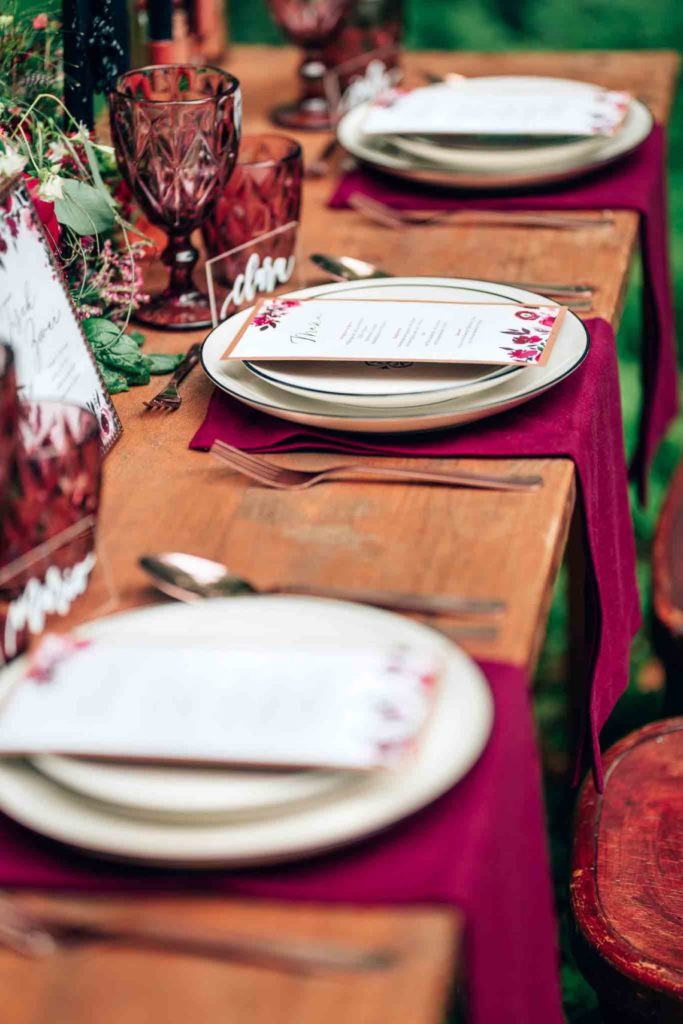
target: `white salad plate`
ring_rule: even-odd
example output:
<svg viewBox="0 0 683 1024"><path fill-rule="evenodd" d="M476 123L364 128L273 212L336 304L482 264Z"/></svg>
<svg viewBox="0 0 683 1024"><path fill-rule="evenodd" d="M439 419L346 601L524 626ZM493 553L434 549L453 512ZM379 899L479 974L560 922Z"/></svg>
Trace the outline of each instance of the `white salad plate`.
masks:
<svg viewBox="0 0 683 1024"><path fill-rule="evenodd" d="M458 189L504 189L530 187L571 179L612 163L630 153L646 139L653 127L653 117L643 102L633 98L621 128L612 136L549 146L530 145L511 152L510 147L462 146L456 151L430 140L426 144L422 138L407 140L411 153L406 151L406 137L366 135L363 131L363 124L368 112L368 103L361 104L349 111L337 125L337 136L341 145L356 158L385 172L415 181ZM574 83L561 79L508 76L480 79L487 89L495 82L500 89L538 89L539 82L549 89L560 90L579 87L595 89L586 83Z"/></svg>
<svg viewBox="0 0 683 1024"><path fill-rule="evenodd" d="M493 136L480 137L478 141L449 136L391 135L391 143L412 157L456 171L469 171L485 173L504 171L526 171L531 167L537 170L552 170L569 162L575 165L594 158L622 129L623 124L613 136L594 136L578 139L554 139L550 137L526 137L516 144L508 136L502 143ZM602 91L598 87L585 82L533 76L489 76L467 79L467 90L483 96L503 94L509 99L542 89L547 95Z"/></svg>
<svg viewBox="0 0 683 1024"><path fill-rule="evenodd" d="M187 768L172 766L146 766L76 758L58 755L41 755L28 759L43 775L85 797L108 806L113 811L148 820L178 822L245 820L267 814L281 813L306 802L323 799L340 787L351 783L354 779L349 773L328 771L253 771L216 768Z"/></svg>
<svg viewBox="0 0 683 1024"><path fill-rule="evenodd" d="M352 408L347 397L344 403L331 396L295 393L264 380L248 370L241 361L222 358L231 341L252 311L245 308L213 330L202 347L202 363L206 373L217 386L244 404L279 418L309 426L363 433L401 433L441 429L471 422L512 409L547 390L573 372L586 357L589 345L588 333L580 319L570 311L566 314L551 352L544 366L525 366L518 372L500 378L484 391L439 400L438 396L428 405L381 409L369 407L360 397ZM324 285L290 293L292 297L332 296L435 300L446 298L451 301L518 302L522 304L548 304L551 300L527 290L475 280L447 278L413 277L377 279L359 282Z"/></svg>
<svg viewBox="0 0 683 1024"><path fill-rule="evenodd" d="M339 404L381 409L397 409L404 406L418 407L484 390L494 386L503 378L520 371L524 366L494 367L482 364L434 364L402 362L358 363L328 361L321 362L279 362L257 363L245 361L246 368L264 380L280 388L314 398L332 399Z"/></svg>
<svg viewBox="0 0 683 1024"><path fill-rule="evenodd" d="M468 655L445 637L422 624L391 613L357 604L303 597L251 596L204 601L191 605L159 605L102 619L77 630L80 636L126 642L192 636L194 643L239 636L240 645L316 644L408 645L435 656L443 666L433 709L421 734L417 749L394 768L366 773L353 784L331 791L325 800L290 808L289 812L220 823L183 824L146 821L116 813L45 776L26 760L0 760L0 809L21 824L53 839L102 857L150 864L198 868L217 866L236 867L290 860L339 847L383 829L422 808L447 791L469 771L486 746L493 720L493 700L485 677ZM9 687L18 680L27 666L23 657L5 669L4 679Z"/></svg>

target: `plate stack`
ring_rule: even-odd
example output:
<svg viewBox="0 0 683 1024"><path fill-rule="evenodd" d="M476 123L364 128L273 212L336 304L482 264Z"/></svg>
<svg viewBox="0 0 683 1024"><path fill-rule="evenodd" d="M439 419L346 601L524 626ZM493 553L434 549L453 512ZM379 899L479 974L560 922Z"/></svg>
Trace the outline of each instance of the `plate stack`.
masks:
<svg viewBox="0 0 683 1024"><path fill-rule="evenodd" d="M379 648L405 646L423 651L442 667L432 709L420 732L417 748L391 767L368 770L247 770L89 760L53 754L0 760L0 809L32 830L99 856L173 867L235 867L290 860L343 845L391 825L437 798L466 774L484 749L492 726L493 704L487 681L469 656L439 633L403 617L360 605L312 598L259 596L156 606L99 620L78 633L91 641L129 645L172 642L190 636L194 645L224 643L226 635L256 649L295 644L304 651L324 644ZM26 659L19 659L6 669L2 681L9 688L23 677Z"/></svg>
<svg viewBox="0 0 683 1024"><path fill-rule="evenodd" d="M574 178L620 159L642 143L652 130L653 120L648 108L638 99L630 98L623 120L612 133L586 136L552 134L504 135L499 132L487 134L482 121L482 133L476 132L476 119L470 131L451 134L422 132L381 134L365 131L370 103L356 106L341 119L337 133L341 145L356 158L385 172L421 182L462 189L504 189L530 187ZM453 103L457 105L458 89L466 88L469 99L486 103L501 96L512 103L539 94L563 102L570 99L585 105L587 97L607 96L606 91L592 84L559 79L530 76L500 76L468 79L453 86ZM419 90L427 98L432 90L435 99L449 86L437 83Z"/></svg>
<svg viewBox="0 0 683 1024"><path fill-rule="evenodd" d="M433 430L466 423L504 412L547 390L574 371L588 354L589 337L582 321L569 311L544 366L504 366L461 364L326 362L241 362L221 358L252 311L247 308L218 326L205 341L202 357L204 369L217 386L245 404L277 417L311 426L367 433L394 433ZM485 303L555 304L545 297L514 287L468 279L406 277L327 285L292 293L289 297L336 297L370 299L421 300Z"/></svg>

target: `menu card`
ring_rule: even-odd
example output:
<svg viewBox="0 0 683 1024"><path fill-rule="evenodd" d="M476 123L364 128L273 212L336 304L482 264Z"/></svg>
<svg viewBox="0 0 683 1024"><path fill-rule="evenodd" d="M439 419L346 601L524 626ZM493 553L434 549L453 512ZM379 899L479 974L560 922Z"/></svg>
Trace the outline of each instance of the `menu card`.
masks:
<svg viewBox="0 0 683 1024"><path fill-rule="evenodd" d="M11 755L46 752L102 758L148 762L368 769L392 763L412 748L433 704L440 667L431 653L407 648L282 647L262 650L207 646L200 642L163 640L126 645L100 642L59 646L54 656L49 646L63 642L53 636L36 655L42 670L33 670L16 684L0 710L0 754Z"/></svg>
<svg viewBox="0 0 683 1024"><path fill-rule="evenodd" d="M367 134L420 134L589 137L613 135L622 124L630 104L630 94L596 88L553 91L539 83L538 92L486 90L480 80L461 79L454 82L440 83L402 93L396 90L380 95L369 108L362 130Z"/></svg>
<svg viewBox="0 0 683 1024"><path fill-rule="evenodd" d="M466 303L423 300L341 299L273 299L257 305L224 354L223 359L256 360L317 360L400 361L446 363L545 364L566 312L566 308L555 305L524 306L513 303Z"/></svg>

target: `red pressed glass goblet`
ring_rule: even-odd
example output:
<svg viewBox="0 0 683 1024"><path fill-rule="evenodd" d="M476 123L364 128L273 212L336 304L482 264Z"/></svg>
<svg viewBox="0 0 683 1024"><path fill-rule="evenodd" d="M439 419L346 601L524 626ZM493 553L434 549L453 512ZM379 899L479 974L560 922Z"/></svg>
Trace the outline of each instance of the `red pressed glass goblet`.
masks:
<svg viewBox="0 0 683 1024"><path fill-rule="evenodd" d="M119 168L149 220L167 230L170 242L161 257L170 270L169 287L138 308L135 319L150 325L169 329L188 329L211 325L209 299L193 282L192 273L198 254L190 240L191 232L202 224L233 170L238 149L241 123L241 99L238 80L216 67L193 65L160 65L133 70L120 77L110 98L111 127Z"/></svg>
<svg viewBox="0 0 683 1024"><path fill-rule="evenodd" d="M302 92L297 102L276 108L271 115L277 124L296 129L327 130L333 126L329 106L324 89L324 76L328 69L325 61L324 48L334 37L347 13L351 10L354 0L268 0L268 5L274 19L292 41L306 50L299 71Z"/></svg>
<svg viewBox="0 0 683 1024"><path fill-rule="evenodd" d="M0 652L7 658L18 653L29 632L41 633L46 615L54 612L65 614L74 598L83 591L94 562L94 531L99 502L102 456L98 420L91 412L74 404L54 401L21 403L18 426L18 439L8 505L2 523L3 556L0 571L0 623L4 624L0 638Z"/></svg>
<svg viewBox="0 0 683 1024"><path fill-rule="evenodd" d="M303 173L302 148L296 140L277 134L243 135L237 164L231 177L218 199L212 213L204 223L202 231L208 255L215 257L250 242L256 237L273 231L299 219ZM245 272L246 262L256 254L261 267L268 256L273 261L279 258L287 260L294 254L297 232L291 231L263 241L217 263L217 275L222 282L232 288L237 275Z"/></svg>

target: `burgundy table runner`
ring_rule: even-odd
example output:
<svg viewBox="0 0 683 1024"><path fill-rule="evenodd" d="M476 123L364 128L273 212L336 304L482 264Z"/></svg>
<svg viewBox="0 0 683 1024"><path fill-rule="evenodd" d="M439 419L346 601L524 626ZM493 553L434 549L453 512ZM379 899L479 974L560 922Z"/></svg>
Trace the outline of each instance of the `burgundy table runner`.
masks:
<svg viewBox="0 0 683 1024"><path fill-rule="evenodd" d="M499 193L458 193L405 181L365 168L356 170L342 177L329 203L334 208L345 208L352 193L360 193L378 200L398 210L563 210L628 209L640 213L640 239L644 277L642 367L643 396L638 442L631 464L631 476L637 480L641 500L645 501L649 464L666 429L678 410L678 376L673 299L669 261L666 189L666 140L663 128L657 125L644 143L632 154L615 164L575 181L529 192Z"/></svg>
<svg viewBox="0 0 683 1024"><path fill-rule="evenodd" d="M616 351L613 329L606 321L595 319L586 322L592 341L587 359L573 374L542 395L510 412L465 426L433 433L380 435L348 434L294 424L250 409L217 389L212 396L205 419L189 446L206 451L216 438L248 451L271 452L318 450L371 455L441 457L570 457L575 463L585 526L585 544L587 556L586 639L590 670L590 692L586 694L584 735L578 752L577 767L582 766L587 739L592 751L597 783L602 786L599 732L628 683L630 643L641 621L636 580L634 535L628 499Z"/></svg>
<svg viewBox="0 0 683 1024"><path fill-rule="evenodd" d="M522 668L486 662L481 666L487 677L496 703L492 736L480 760L462 781L431 805L380 834L340 851L290 865L235 872L217 871L199 873L125 867L91 859L32 833L0 815L0 885L96 892L196 891L265 898L363 904L440 904L461 908L466 915L465 956L471 1024L499 1024L503 1020L539 1024L561 1024L555 922L545 834L539 765L530 705L528 681Z"/></svg>

